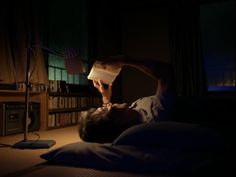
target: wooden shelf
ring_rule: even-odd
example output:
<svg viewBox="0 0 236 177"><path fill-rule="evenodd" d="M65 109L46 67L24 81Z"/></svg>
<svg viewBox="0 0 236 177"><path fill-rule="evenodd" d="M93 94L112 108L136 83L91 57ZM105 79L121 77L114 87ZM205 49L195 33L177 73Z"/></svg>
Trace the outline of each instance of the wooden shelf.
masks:
<svg viewBox="0 0 236 177"><path fill-rule="evenodd" d="M53 93L43 92L29 92L30 96L29 101L31 102L35 102L40 103L40 130L47 130L51 129L64 127L68 126L75 125L74 123L68 124L67 125L55 126L56 127L49 126L50 119L49 116L56 116L59 114L63 115L69 113L73 114L77 112L88 110L90 107L81 105L77 107L68 108L55 108L49 109L49 98L52 97L77 97L83 99L83 97L88 97L89 99L96 96L96 100L92 99L94 102L90 105L90 102L84 104L88 104L93 108L93 104L97 103L97 105L100 105L100 96L97 95L92 93L81 93L83 92L77 93L59 93L51 92ZM25 93L24 91L10 90L0 90L0 102L25 102Z"/></svg>
<svg viewBox="0 0 236 177"><path fill-rule="evenodd" d="M25 96L25 92L24 91L12 90L0 90L0 95L3 96L1 95L8 96ZM29 92L30 96L31 96L42 94L46 92Z"/></svg>

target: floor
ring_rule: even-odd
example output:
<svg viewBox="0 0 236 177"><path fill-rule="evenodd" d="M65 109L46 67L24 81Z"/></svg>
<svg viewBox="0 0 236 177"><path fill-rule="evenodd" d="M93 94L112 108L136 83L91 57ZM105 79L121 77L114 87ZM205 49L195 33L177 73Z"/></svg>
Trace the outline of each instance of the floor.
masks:
<svg viewBox="0 0 236 177"><path fill-rule="evenodd" d="M150 177L150 174L134 173L119 172L106 171L102 170L88 169L77 167L52 166L48 166L41 168L40 163L45 162L44 160L40 158L40 155L46 152L55 148L60 147L64 145L69 143L81 141L78 134L77 130L77 126L70 126L72 127L61 128L52 130L35 132L40 134L40 139L45 139L43 140L51 139L56 141L56 144L49 149L22 150L18 149L14 149L10 146L23 139L23 134L19 134L7 136L0 137L0 177L62 177L112 177ZM29 132L28 137L29 140L33 140L38 137L33 134ZM151 177L164 177L161 175L151 175ZM232 172L227 172L225 176L226 176ZM212 176L211 174L207 176Z"/></svg>
<svg viewBox="0 0 236 177"><path fill-rule="evenodd" d="M0 177L2 176L6 176L14 171L19 171L23 169L27 168L40 163L44 161L44 160L39 157L42 154L50 150L61 146L72 142L80 141L80 139L77 130L77 126L72 126L70 127L62 128L45 131L42 131L34 132L39 134L40 135L40 139L42 139L46 140L51 139L56 141L56 144L49 149L36 149L32 150L28 149L29 150L14 149L10 147L12 145L19 141L23 140L23 134L19 134L4 136L0 136ZM37 136L29 132L28 137L29 140L33 140L38 138Z"/></svg>
<svg viewBox="0 0 236 177"><path fill-rule="evenodd" d="M40 158L40 155L46 152L55 148L60 147L64 145L69 143L81 141L78 134L77 130L77 126L70 126L72 127L62 128L47 131L43 131L35 132L40 134L40 139L48 140L51 139L56 140L56 144L49 149L24 150L11 148L9 145L12 145L19 141L23 140L23 134L19 134L7 136L0 137L0 177L62 177L112 177L110 176L117 177L151 177L148 175L142 174L122 172L107 171L101 170L91 169L76 167L52 166L45 166L41 164L44 160ZM29 132L28 137L29 140L33 140L37 137L33 134Z"/></svg>

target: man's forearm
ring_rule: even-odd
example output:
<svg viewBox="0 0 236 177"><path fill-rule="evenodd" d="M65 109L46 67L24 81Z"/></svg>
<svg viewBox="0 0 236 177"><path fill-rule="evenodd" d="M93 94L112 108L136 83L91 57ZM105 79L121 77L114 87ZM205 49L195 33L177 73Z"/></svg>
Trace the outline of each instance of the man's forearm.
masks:
<svg viewBox="0 0 236 177"><path fill-rule="evenodd" d="M110 102L110 98L106 97L103 96L102 98L103 104L111 103Z"/></svg>
<svg viewBox="0 0 236 177"><path fill-rule="evenodd" d="M117 55L119 56L115 56L105 57L105 58L101 60L104 61L104 64L108 64L116 66L128 66L136 68L140 70L154 79L158 79L166 77L170 72L172 68L171 68L170 64L152 59L146 58L137 57L133 57L122 55Z"/></svg>
<svg viewBox="0 0 236 177"><path fill-rule="evenodd" d="M106 64L115 65L123 67L124 66L128 66L136 68L140 70L147 75L156 80L169 83L169 86L174 88L175 86L175 79L174 70L171 64L164 62L152 59L147 58L133 57L125 56L121 55L119 56L112 56L108 57L103 60L105 65Z"/></svg>

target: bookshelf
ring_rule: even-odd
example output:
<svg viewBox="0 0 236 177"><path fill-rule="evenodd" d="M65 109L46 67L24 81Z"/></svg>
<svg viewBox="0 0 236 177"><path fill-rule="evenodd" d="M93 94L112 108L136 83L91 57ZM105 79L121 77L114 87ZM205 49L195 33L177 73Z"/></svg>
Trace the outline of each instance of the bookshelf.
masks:
<svg viewBox="0 0 236 177"><path fill-rule="evenodd" d="M52 129L64 127L78 124L79 122L80 117L84 115L89 108L95 107L99 107L102 103L102 101L101 96L94 92L89 85L75 85L65 84L65 82L51 80L49 83L50 83L49 87L48 100L48 111L47 126L46 124L47 129Z"/></svg>
<svg viewBox="0 0 236 177"><path fill-rule="evenodd" d="M40 130L47 130L69 126L75 125L79 123L80 117L84 115L89 108L93 107L97 107L101 106L102 102L101 96L91 90L90 86L83 86L85 87L77 86L71 86L68 92L63 92L59 89L54 90L50 90L40 92L36 92L30 91L30 102L40 103L40 116L39 114L40 120ZM16 90L0 90L0 102L25 102L25 92ZM4 119L3 114L0 119ZM0 121L5 122L1 120L0 120ZM70 91L71 88L71 93Z"/></svg>
<svg viewBox="0 0 236 177"><path fill-rule="evenodd" d="M53 92L55 93L49 93L48 98L48 123L47 125L48 129L58 128L78 124L80 117L84 114L85 114L88 109L92 107L97 107L101 105L101 99L99 96L87 93L57 93Z"/></svg>

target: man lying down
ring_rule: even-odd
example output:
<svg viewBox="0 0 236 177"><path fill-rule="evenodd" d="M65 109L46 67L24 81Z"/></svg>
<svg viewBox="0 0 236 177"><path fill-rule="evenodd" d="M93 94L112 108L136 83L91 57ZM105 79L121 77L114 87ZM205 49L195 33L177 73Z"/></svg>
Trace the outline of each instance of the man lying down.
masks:
<svg viewBox="0 0 236 177"><path fill-rule="evenodd" d="M103 105L96 109L92 108L88 111L87 116L81 118L79 125L79 134L81 139L88 142L109 143L116 139L121 133L130 127L139 124L150 123L162 121L168 121L173 119L173 113L175 102L176 93L175 90L175 82L173 70L170 64L165 63L153 60L135 60L135 58L127 57L110 57L102 61L103 68L110 67L117 68L121 68L125 66L133 67L138 69L152 78L157 84L156 93L153 95L140 98L135 101L129 105L126 103L111 103L112 91L112 84L108 84L108 87L105 87L102 79L94 80L92 81L94 86L101 93Z"/></svg>
<svg viewBox="0 0 236 177"><path fill-rule="evenodd" d="M194 124L176 122L171 120L175 117L175 93L174 76L172 68L167 64L155 61L146 62L134 62L135 60L128 58L117 58L115 57L103 62L104 67L122 67L126 65L139 69L156 81L157 88L155 94L147 97L140 98L129 105L125 103L119 104L115 103L111 103L112 89L112 84L108 85L108 88L104 87L102 79L98 80L93 80L94 87L101 93L103 103L101 107L89 111L86 117L81 118L79 126L79 132L81 139L88 142L74 142L58 148L43 154L39 157L54 163L67 166L76 166L104 170L127 171L131 171L136 173L151 173L156 175L181 176L203 176L207 174L210 176L229 176L228 165L225 165L228 160L224 157L230 157L224 152L228 152L225 148L224 141L218 133L211 129Z"/></svg>

